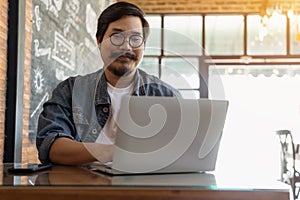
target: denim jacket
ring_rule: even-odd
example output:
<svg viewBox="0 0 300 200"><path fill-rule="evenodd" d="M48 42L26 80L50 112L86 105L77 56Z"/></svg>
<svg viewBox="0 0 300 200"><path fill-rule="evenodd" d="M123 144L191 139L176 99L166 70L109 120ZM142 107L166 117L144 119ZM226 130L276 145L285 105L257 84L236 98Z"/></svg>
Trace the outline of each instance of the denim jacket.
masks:
<svg viewBox="0 0 300 200"><path fill-rule="evenodd" d="M39 116L36 143L39 154L39 158L41 162L49 162L49 150L55 139L59 137L67 137L76 141L95 142L106 122L110 114L111 104L109 95L107 91L107 81L103 69L101 69L94 73L82 76L71 77L60 83L52 92L52 96L43 106L43 110ZM148 74L138 68L134 78L134 87L132 95L139 96L168 96L181 97L179 91L173 88L156 77Z"/></svg>

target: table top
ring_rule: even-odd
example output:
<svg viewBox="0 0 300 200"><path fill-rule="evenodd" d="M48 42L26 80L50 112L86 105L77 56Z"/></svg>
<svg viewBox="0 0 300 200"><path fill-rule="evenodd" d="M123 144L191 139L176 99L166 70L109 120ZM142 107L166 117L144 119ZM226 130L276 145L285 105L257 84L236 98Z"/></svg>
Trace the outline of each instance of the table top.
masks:
<svg viewBox="0 0 300 200"><path fill-rule="evenodd" d="M135 195L139 190L144 195L151 189L149 195L153 195L153 190L158 191L172 191L169 195L174 195L174 191L181 192L189 191L189 195L196 191L202 191L201 195L208 192L226 192L224 193L233 192L249 192L249 194L261 192L262 196L256 196L256 199L273 199L278 196L278 199L289 199L290 186L275 180L265 180L261 177L250 177L246 175L228 174L222 175L215 173L190 173L170 174L148 175L133 175L111 176L98 172L94 172L83 166L66 166L54 165L51 169L32 174L11 174L6 170L13 164L5 164L1 166L3 172L3 176L0 189L0 196L3 188L6 188L5 195L8 195L10 190L12 195L21 188L39 188L38 192L42 192L41 188L70 188L75 191L76 188L85 189L90 189L95 190L94 193L98 195L99 189L103 189L101 195L103 195L105 190L111 191L112 190L121 190L124 195L124 191L128 193L133 190ZM246 194L241 194L236 196L238 200ZM35 196L39 195L34 191ZM246 199L251 199L247 197Z"/></svg>

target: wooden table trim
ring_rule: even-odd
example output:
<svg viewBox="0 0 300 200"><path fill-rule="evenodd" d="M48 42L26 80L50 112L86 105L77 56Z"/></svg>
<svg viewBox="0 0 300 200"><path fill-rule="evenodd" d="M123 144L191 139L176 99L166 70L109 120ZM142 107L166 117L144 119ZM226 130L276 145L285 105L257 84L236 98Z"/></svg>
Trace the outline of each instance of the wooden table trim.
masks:
<svg viewBox="0 0 300 200"><path fill-rule="evenodd" d="M107 199L111 200L128 199L134 200L137 199L147 200L158 199L186 199L209 200L249 200L253 199L258 200L289 200L289 192L282 190L217 190L207 189L185 188L170 188L136 187L89 187L81 186L83 187L51 186L35 186L31 187L23 186L2 186L0 189L0 199L10 200L14 200L18 199L27 200L76 200L82 199L89 200L98 200Z"/></svg>

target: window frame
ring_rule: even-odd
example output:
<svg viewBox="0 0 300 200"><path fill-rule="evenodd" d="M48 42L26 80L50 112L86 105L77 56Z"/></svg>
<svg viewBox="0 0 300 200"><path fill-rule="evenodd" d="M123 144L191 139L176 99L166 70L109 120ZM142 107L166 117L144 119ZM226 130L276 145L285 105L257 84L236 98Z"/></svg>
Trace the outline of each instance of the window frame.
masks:
<svg viewBox="0 0 300 200"><path fill-rule="evenodd" d="M175 58L178 56L170 55L164 55L163 51L164 47L164 20L165 16L202 16L202 55L180 55L180 57L190 57L197 58L199 62L198 71L199 78L200 82L200 87L195 89L179 89L182 90L197 90L200 94L200 98L208 98L209 95L208 86L209 67L211 64L216 65L245 65L251 67L251 65L282 65L283 63L287 65L300 65L300 54L291 54L290 51L290 19L286 16L286 55L253 55L249 56L247 51L248 45L247 38L248 36L247 31L247 17L249 16L258 15L258 13L225 13L227 14L214 13L204 14L206 13L195 14L185 13L181 14L167 13L163 14L151 13L147 13L146 17L147 16L161 16L161 55L144 55L145 58L157 58L159 62L158 61L158 66L159 78L161 78L161 66L163 58ZM243 43L244 43L242 55L207 55L205 52L205 26L206 28L205 17L208 16L229 16L232 15L242 15L244 20Z"/></svg>

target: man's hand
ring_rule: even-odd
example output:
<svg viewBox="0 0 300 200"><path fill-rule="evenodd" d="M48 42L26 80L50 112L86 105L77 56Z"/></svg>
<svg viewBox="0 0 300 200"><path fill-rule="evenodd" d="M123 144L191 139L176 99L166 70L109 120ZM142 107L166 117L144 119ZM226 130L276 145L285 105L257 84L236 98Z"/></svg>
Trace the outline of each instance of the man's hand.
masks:
<svg viewBox="0 0 300 200"><path fill-rule="evenodd" d="M59 164L68 165L78 165L96 161L100 161L101 163L105 163L111 161L113 156L114 149L114 145L104 144L92 143L88 143L78 142L67 138L61 137L63 138L57 138L52 145L50 149L49 156L50 160L55 163Z"/></svg>
<svg viewBox="0 0 300 200"><path fill-rule="evenodd" d="M112 161L114 150L114 145L110 144L106 144L90 143L83 143L85 147L94 158L98 161L102 163L104 163Z"/></svg>

